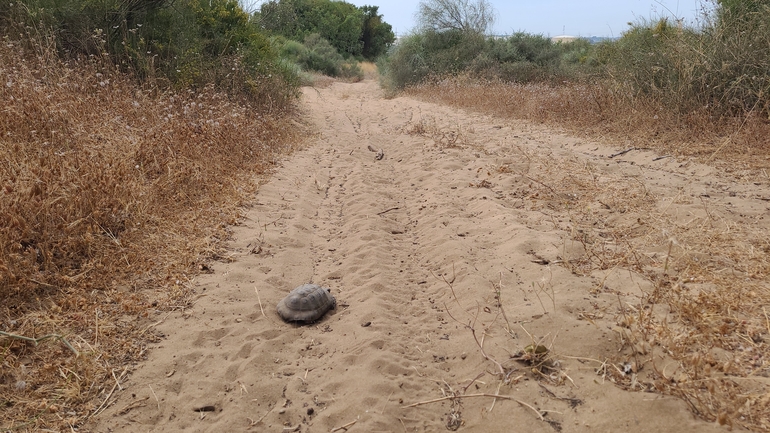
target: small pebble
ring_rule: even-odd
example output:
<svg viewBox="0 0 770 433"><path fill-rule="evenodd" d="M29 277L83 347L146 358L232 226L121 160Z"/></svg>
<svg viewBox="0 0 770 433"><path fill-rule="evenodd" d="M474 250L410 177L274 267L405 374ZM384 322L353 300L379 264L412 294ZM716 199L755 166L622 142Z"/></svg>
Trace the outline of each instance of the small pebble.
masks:
<svg viewBox="0 0 770 433"><path fill-rule="evenodd" d="M312 407L307 409L307 415L313 415L314 413L314 407L313 409Z"/></svg>

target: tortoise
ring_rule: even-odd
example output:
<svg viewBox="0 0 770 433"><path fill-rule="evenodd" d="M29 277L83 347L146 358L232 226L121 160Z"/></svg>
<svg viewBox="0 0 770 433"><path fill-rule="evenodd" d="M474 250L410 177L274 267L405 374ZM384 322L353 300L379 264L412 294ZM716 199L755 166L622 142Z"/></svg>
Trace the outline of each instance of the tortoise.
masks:
<svg viewBox="0 0 770 433"><path fill-rule="evenodd" d="M304 284L294 289L283 299L277 305L277 311L283 320L290 322L298 322L311 323L317 321L328 311L336 307L336 300L331 294L329 289L313 284Z"/></svg>

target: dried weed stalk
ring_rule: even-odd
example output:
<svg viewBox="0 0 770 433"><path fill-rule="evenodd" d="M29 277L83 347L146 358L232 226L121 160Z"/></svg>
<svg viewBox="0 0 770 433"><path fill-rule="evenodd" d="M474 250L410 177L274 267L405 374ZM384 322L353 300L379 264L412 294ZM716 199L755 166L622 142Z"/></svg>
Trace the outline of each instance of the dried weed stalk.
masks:
<svg viewBox="0 0 770 433"><path fill-rule="evenodd" d="M447 280L443 274L441 280L449 287L453 300L468 316L467 323L460 320L453 315L446 303L443 308L453 320L470 331L482 357L494 365L494 371L485 371L480 373L471 381L461 389L455 389L444 381L442 385L443 397L411 404L404 407L414 407L449 400L451 405L446 421L447 430L455 431L464 424L461 413L463 399L483 397L492 399L492 404L488 411L492 411L498 399L512 400L534 412L540 420L550 424L559 422L546 419L547 411L538 410L534 406L514 397L500 394L501 387L518 383L527 373L515 375L519 370L518 365L522 363L527 364L534 379L545 379L555 383L561 383L566 375L561 372L551 354L551 350L543 345L541 340L537 341L522 327L529 336L533 343L506 360L500 361L485 350L485 340L488 335L492 335L492 326L499 325L506 335L516 338L516 334L512 330L504 311L501 300L502 285L494 285L497 314L489 324L479 326L479 320L483 308L478 304L474 315L464 308L457 297L453 284L454 278ZM500 379L495 394L487 393L467 394L468 389L485 374L490 374ZM484 307L483 312L492 313L490 307ZM500 316L504 319L505 325L498 324Z"/></svg>

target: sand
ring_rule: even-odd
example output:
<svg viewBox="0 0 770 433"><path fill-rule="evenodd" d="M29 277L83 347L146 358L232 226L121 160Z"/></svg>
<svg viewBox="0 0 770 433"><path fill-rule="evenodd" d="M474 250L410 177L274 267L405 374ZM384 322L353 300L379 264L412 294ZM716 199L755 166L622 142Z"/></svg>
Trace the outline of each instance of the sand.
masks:
<svg viewBox="0 0 770 433"><path fill-rule="evenodd" d="M597 276L577 276L558 262L586 253L570 232L568 214L538 201L524 189L537 190L551 168L526 160L525 153L572 161L609 182L627 182L629 175L662 198L682 192L707 190L719 199L718 184L704 184L712 169L667 158L656 161L650 152L634 152L609 160L614 149L523 122L497 119L406 98L385 99L374 80L354 84L336 83L325 89L305 89L302 106L317 132L260 187L254 205L234 232L231 244L232 261L213 263L213 272L194 281L199 297L192 308L159 317L165 340L149 348L149 359L124 379L92 430L100 432L330 432L427 432L451 429L472 432L721 432L727 429L695 418L684 401L655 393L623 390L601 368L615 369L623 359L617 328L619 292L630 300L647 285L644 279L629 271L606 272L604 284L618 292L596 291ZM310 282L330 288L339 305L315 324L301 326L280 321L275 304L296 286ZM533 372L531 364L511 359L533 344L548 347L549 367ZM467 398L406 406L454 395ZM380 161L369 147L385 154ZM526 164L529 178L518 175Z"/></svg>

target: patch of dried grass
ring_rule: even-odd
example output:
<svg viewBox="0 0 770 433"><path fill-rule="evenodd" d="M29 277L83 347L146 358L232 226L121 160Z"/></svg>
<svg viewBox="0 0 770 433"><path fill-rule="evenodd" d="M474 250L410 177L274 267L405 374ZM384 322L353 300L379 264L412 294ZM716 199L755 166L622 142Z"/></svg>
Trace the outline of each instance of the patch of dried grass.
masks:
<svg viewBox="0 0 770 433"><path fill-rule="evenodd" d="M760 218L736 218L726 207L713 206L684 189L673 197L658 196L633 176L601 174L579 161L553 157L549 150L516 148L526 163L489 169L521 178L516 190L504 192L512 207L539 209L556 220L569 222L570 242L585 253L562 264L581 275L607 275L623 268L646 280L645 288L632 300L618 293L617 327L624 346L614 363L602 373L615 383L630 390L655 391L682 397L699 417L722 424L737 425L756 431L770 431L770 401L766 379L770 376L770 243L767 237L768 224ZM749 118L742 127L731 119L710 119L701 112L684 118L643 102L633 105L598 86L566 86L481 84L460 80L448 80L438 84L409 90L410 95L505 117L525 119L557 126L595 138L617 140L663 153L693 157L720 167L726 172L760 179L768 166L768 124L758 118ZM411 133L427 134L436 129L416 122ZM601 282L596 291L609 291ZM616 365L629 365L628 372Z"/></svg>
<svg viewBox="0 0 770 433"><path fill-rule="evenodd" d="M161 318L160 312L187 308L193 299L191 282L207 261L222 258L229 226L237 222L256 187L255 174L267 171L297 140L297 125L282 118L262 114L209 88L196 92L164 93L152 88L139 88L129 78L96 61L66 66L52 56L30 56L16 43L5 38L0 47L0 162L0 329L7 333L35 338L48 334L62 335L79 353L78 357L58 340L47 340L39 344L0 335L0 425L17 431L42 429L69 430L83 425L107 400L111 388L124 372L147 354L147 344L159 338L152 328Z"/></svg>
<svg viewBox="0 0 770 433"><path fill-rule="evenodd" d="M711 163L731 172L753 171L766 180L770 171L770 123L756 114L745 119L731 118L715 118L706 110L684 114L674 112L657 102L629 96L628 92L609 83L552 85L543 83L519 84L496 82L481 82L463 77L436 81L407 89L406 93L412 96L479 111L502 117L522 119L561 127L573 133L631 146L655 149L658 153L697 158L702 161L709 160L718 148L718 153ZM726 137L731 139L731 146L721 147Z"/></svg>
<svg viewBox="0 0 770 433"><path fill-rule="evenodd" d="M379 72L377 67L375 63L371 62L360 62L359 65L363 73L364 80L375 80L379 78Z"/></svg>

